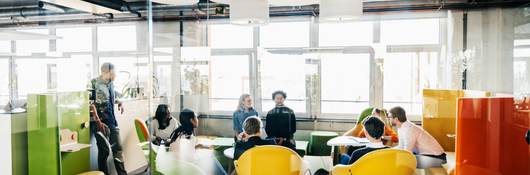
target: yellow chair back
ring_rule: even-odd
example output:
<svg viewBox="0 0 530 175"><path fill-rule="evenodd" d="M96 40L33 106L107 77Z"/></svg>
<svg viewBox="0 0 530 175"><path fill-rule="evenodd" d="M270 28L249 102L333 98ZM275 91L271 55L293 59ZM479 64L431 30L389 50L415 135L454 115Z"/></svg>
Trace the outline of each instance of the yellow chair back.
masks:
<svg viewBox="0 0 530 175"><path fill-rule="evenodd" d="M280 146L269 146L257 146L244 152L238 160L234 161L234 164L238 175L301 175L303 172L303 162L301 157L295 152L288 148Z"/></svg>
<svg viewBox="0 0 530 175"><path fill-rule="evenodd" d="M394 149L384 149L371 152L365 155L358 160L352 165L338 165L334 167L332 171L332 175L356 175L360 174L365 175L414 175L416 168L416 160L415 156L411 153L407 151Z"/></svg>

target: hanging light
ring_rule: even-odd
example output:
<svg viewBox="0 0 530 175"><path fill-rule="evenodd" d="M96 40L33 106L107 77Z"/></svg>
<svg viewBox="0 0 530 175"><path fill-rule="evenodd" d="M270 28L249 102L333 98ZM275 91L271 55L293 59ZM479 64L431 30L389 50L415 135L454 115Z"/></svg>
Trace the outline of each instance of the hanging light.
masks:
<svg viewBox="0 0 530 175"><path fill-rule="evenodd" d="M354 20L360 18L363 12L363 5L362 0L320 0L320 17L319 17L321 21L337 21Z"/></svg>
<svg viewBox="0 0 530 175"><path fill-rule="evenodd" d="M269 0L271 5L278 6L303 6L315 4L318 4L318 0Z"/></svg>
<svg viewBox="0 0 530 175"><path fill-rule="evenodd" d="M200 1L198 0L151 0L154 2L163 4L167 4L179 6L194 5L198 3Z"/></svg>
<svg viewBox="0 0 530 175"><path fill-rule="evenodd" d="M231 0L229 6L230 4L230 20L232 24L247 25L255 25L264 24L268 23L269 19L269 5L268 0Z"/></svg>

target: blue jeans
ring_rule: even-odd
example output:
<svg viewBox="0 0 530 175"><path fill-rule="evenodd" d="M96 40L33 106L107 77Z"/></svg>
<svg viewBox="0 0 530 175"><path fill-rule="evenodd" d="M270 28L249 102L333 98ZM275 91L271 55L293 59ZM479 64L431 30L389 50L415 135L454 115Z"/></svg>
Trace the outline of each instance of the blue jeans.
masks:
<svg viewBox="0 0 530 175"><path fill-rule="evenodd" d="M344 165L349 165L349 160L350 162L351 157L346 154L341 154L339 161L339 164Z"/></svg>

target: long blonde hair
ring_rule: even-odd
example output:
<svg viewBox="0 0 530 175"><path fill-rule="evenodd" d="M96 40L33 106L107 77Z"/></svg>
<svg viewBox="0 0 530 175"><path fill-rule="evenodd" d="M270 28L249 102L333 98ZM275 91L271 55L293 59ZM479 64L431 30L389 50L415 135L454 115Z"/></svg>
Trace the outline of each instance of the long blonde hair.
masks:
<svg viewBox="0 0 530 175"><path fill-rule="evenodd" d="M374 108L372 114L378 113L380 118L385 124L385 125L389 126L393 126L392 125L388 118L388 113L386 109L382 108Z"/></svg>
<svg viewBox="0 0 530 175"><path fill-rule="evenodd" d="M244 100L247 98L251 97L251 95L246 93L244 94L243 94L240 96L238 106L236 110L237 111L242 110L240 111L245 111L244 104Z"/></svg>

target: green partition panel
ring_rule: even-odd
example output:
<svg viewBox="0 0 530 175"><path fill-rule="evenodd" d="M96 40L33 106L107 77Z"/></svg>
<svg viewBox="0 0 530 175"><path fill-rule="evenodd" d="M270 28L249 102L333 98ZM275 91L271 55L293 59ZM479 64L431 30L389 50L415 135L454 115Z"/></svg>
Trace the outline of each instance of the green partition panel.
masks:
<svg viewBox="0 0 530 175"><path fill-rule="evenodd" d="M27 123L27 113L18 113L16 114L12 114L11 126L12 134L11 140L12 154L12 171L13 175L24 175L28 174L28 156Z"/></svg>
<svg viewBox="0 0 530 175"><path fill-rule="evenodd" d="M27 137L28 149L28 175L39 175L46 174L55 175L60 173L60 162L58 123L57 118L56 97L53 95L28 95L28 108L27 106L28 115L27 125L28 129Z"/></svg>
<svg viewBox="0 0 530 175"><path fill-rule="evenodd" d="M90 150L86 148L73 152L60 152L60 129L66 129L77 132L78 136L78 142L84 144L90 144L90 130L88 126L83 126L84 123L89 121L88 93L84 92L66 92L62 93L31 95L28 96L28 116L27 123L28 131L27 135L28 151L28 175L52 174L73 175L89 171L90 169Z"/></svg>
<svg viewBox="0 0 530 175"><path fill-rule="evenodd" d="M57 109L59 120L59 129L68 129L72 131L76 131L78 134L78 142L84 144L90 144L90 131L89 127L83 127L82 124L89 121L88 97L88 93L82 92L65 92L57 94L57 103L58 101ZM86 148L76 152L65 152L61 153L61 167L62 175L73 175L89 171L90 169L90 149Z"/></svg>

